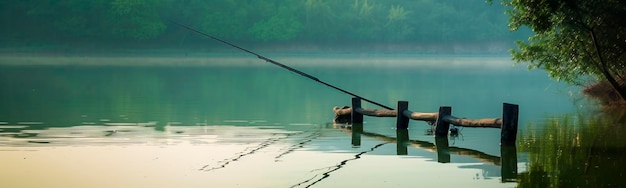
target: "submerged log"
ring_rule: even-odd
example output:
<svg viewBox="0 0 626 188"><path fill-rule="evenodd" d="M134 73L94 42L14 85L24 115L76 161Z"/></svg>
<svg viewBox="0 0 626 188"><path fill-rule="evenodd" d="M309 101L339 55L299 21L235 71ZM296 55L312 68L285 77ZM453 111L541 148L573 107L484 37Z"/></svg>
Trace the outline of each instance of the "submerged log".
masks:
<svg viewBox="0 0 626 188"><path fill-rule="evenodd" d="M337 124L348 124L352 122L352 118L351 113L345 114L339 114L335 113L336 115L333 121ZM344 106L340 108L338 107L334 107L335 110L343 109L347 109L351 107L345 106Z"/></svg>
<svg viewBox="0 0 626 188"><path fill-rule="evenodd" d="M502 119L500 118L472 119L453 117L455 116L446 116L441 118L453 125L463 127L480 127L501 128L502 123ZM381 117L397 117L397 110L371 109L367 109L359 108L355 110L364 115L370 116ZM407 116L411 119L415 120L431 122L435 122L439 114L437 112L431 113L413 112L405 109L403 115ZM352 108L348 107L338 108L340 107L334 107L333 110L336 116L349 116L352 112Z"/></svg>
<svg viewBox="0 0 626 188"><path fill-rule="evenodd" d="M496 128L501 128L502 123L502 119L500 118L489 118L473 120L474 119L460 118L452 116L447 116L443 118L450 123L456 126L465 127L475 127Z"/></svg>
<svg viewBox="0 0 626 188"><path fill-rule="evenodd" d="M386 110L372 109L368 109L358 108L357 111L358 112L364 115L370 116L381 117L396 117L397 111L395 110ZM352 108L348 107L349 108L344 108L334 107L333 112L337 115L350 115L352 112Z"/></svg>
<svg viewBox="0 0 626 188"><path fill-rule="evenodd" d="M356 109L356 110L364 115L370 116L381 117L396 117L397 115L397 111L395 110L373 109L368 109L358 108L360 109ZM404 114L410 113L410 118L415 120L430 121L435 121L438 113L428 113L412 112L407 110ZM347 115L351 114L352 110L351 108L344 108L334 107L333 111L337 115Z"/></svg>

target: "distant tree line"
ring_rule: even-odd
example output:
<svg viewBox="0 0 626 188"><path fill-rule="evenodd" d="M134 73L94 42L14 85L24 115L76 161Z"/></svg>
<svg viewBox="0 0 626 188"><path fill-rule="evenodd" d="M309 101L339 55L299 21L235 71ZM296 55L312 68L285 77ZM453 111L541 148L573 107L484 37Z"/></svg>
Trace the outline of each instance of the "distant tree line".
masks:
<svg viewBox="0 0 626 188"><path fill-rule="evenodd" d="M507 18L504 6L495 4L490 5L483 0L295 0L88 0L2 0L0 6L1 40L6 41L16 40L79 41L166 41L180 36L181 30L167 21L173 20L190 25L210 34L230 40L246 42L430 42L446 42L509 41L529 36L530 32L510 32L507 27Z"/></svg>

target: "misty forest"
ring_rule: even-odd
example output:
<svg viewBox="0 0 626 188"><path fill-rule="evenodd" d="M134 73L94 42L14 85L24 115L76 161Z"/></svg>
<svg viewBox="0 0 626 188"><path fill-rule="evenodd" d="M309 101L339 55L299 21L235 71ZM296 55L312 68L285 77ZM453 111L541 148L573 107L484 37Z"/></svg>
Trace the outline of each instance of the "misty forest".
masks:
<svg viewBox="0 0 626 188"><path fill-rule="evenodd" d="M78 44L120 42L172 44L181 40L181 32L187 32L171 25L170 20L193 26L201 30L222 38L239 42L266 43L302 43L315 44L338 43L448 43L453 42L460 43L511 42L517 39L524 39L529 36L530 31L516 32L509 32L505 7L497 3L490 4L482 0L421 0L417 1L401 0L378 1L374 0L338 0L334 1L316 0L295 1L279 0L231 0L217 1L195 0L136 0L132 1L120 0L95 0L91 1L71 0L62 1L46 0L37 1L5 0L0 3L0 13L2 29L0 34L3 45L12 44L44 45L48 43L73 43Z"/></svg>

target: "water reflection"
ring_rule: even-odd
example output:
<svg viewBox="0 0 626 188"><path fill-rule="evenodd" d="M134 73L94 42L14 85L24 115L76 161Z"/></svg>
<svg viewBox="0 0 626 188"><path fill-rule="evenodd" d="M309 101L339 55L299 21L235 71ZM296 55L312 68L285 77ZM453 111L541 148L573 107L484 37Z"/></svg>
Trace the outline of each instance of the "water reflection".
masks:
<svg viewBox="0 0 626 188"><path fill-rule="evenodd" d="M105 125L93 125L66 127L49 127L41 130L31 129L26 126L16 126L6 125L5 127L15 130L13 134L0 137L0 145L14 147L28 147L45 151L50 148L70 146L80 151L85 146L96 147L119 146L141 149L143 144L169 148L177 148L186 143L190 143L198 148L204 148L209 153L194 153L185 150L186 154L214 156L215 152L222 153L219 158L212 157L212 162L205 162L199 165L193 161L184 162L185 165L196 164L194 170L221 174L239 173L244 174L241 163L248 164L244 161L255 161L262 164L269 163L273 166L290 166L291 171L298 170L309 176L290 180L292 187L305 187L336 181L337 177L346 178L345 172L355 168L365 171L375 170L362 163L377 157L397 155L411 157L406 159L398 158L365 162L379 164L392 162L398 160L407 162L403 167L408 169L437 161L441 161L446 154L449 163L450 155L467 156L479 161L498 161L499 157L491 156L469 149L445 146L431 142L410 139L408 130L396 131L395 137L360 130L338 129L324 125L302 124L308 128L303 131L285 131L282 126L270 126L275 123L265 121L254 126L243 126L234 124L246 125L257 120L228 120L229 125L189 125L176 122L156 123L147 122L141 123L132 123L110 122ZM492 165L500 165L496 163L476 165L476 163L465 164L459 163L459 168L483 171L482 178L487 179L498 175ZM411 158L428 156L420 153L420 151L434 152L447 151L432 160L417 163L406 161ZM36 136L25 138L13 136L34 131ZM329 160L320 158L338 152L342 156ZM162 131L156 131L149 125L165 124ZM315 166L301 164L297 161L316 164ZM434 170L445 166L429 167ZM401 176L414 176L409 173ZM66 153L66 155L75 155L75 153ZM390 173L399 169L390 169ZM361 144L355 144L356 139ZM316 152L307 154L310 150ZM311 158L316 155L319 159ZM324 163L326 160L333 163ZM228 150L223 149L233 146Z"/></svg>
<svg viewBox="0 0 626 188"><path fill-rule="evenodd" d="M361 134L363 134L363 124L361 123L354 123L356 124L352 124L351 129L352 136L351 143L353 147L357 147L357 148L361 146Z"/></svg>
<svg viewBox="0 0 626 188"><path fill-rule="evenodd" d="M501 154L502 164L501 166L502 182L517 182L518 172L518 164L517 151L516 146L501 146Z"/></svg>
<svg viewBox="0 0 626 188"><path fill-rule="evenodd" d="M329 90L316 90L315 84L292 79L292 75L267 67L209 67L201 68L179 67L109 67L55 66L49 67L9 66L0 68L0 87L4 88L0 95L0 121L14 124L18 122L44 122L49 126L63 127L114 122L134 123L139 122L180 122L186 124L208 123L216 124L226 120L250 119L271 120L276 122L295 123L300 122L308 123L327 118L327 114L318 112L328 109L331 104L338 103L340 94L330 93L320 94ZM301 111L283 110L293 106L299 106ZM323 96L327 97L325 103L314 103ZM155 125L155 130L163 130L164 123ZM242 113L245 106L251 113ZM309 90L293 88L311 88ZM251 124L260 122L247 122Z"/></svg>
<svg viewBox="0 0 626 188"><path fill-rule="evenodd" d="M102 58L117 66L81 66L79 61L75 66L2 66L0 70L0 136L0 148L7 150L28 150L21 147L36 148L35 155L52 156L58 147L82 166L101 167L108 157L120 159L125 170L137 172L137 160L152 170L132 174L109 171L105 173L137 184L150 181L127 180L135 174L173 173L161 176L184 180L183 175L194 176L191 187L286 187L301 184L331 187L361 185L388 187L400 184L409 187L416 186L406 178L414 179L427 187L433 178L456 179L440 186L512 186L492 181L477 182L476 179L515 178L504 173L515 172L515 150L500 149L494 141L500 136L486 131L467 131L466 140L448 143L448 139L436 139L390 128L384 119L367 119L367 127L354 126L351 131L325 126L332 118L331 107L348 103L349 97L272 66L250 66L248 61L238 66L229 66L227 62L207 62L221 65L192 66L174 65L182 62L175 58L162 59L167 66L120 66L117 58ZM455 106L460 114L475 117L501 113L501 109L482 106L498 106L504 101L522 104L521 123L532 121L539 114L572 110L569 100L546 88L555 84L541 73L528 72L523 68L509 68L509 58L468 58L480 62L485 60L504 64L508 66L456 66L463 58L448 62L451 58L390 58L379 61L367 58L322 59L333 66L321 66L312 63L321 59L291 58L299 69L385 104L392 104L401 99L412 101L412 109L429 112L441 105ZM66 166L30 172L37 176L48 177ZM68 161L62 158L40 157L38 162L47 164ZM154 156L147 152L132 153L145 157L140 160L127 152L147 149L161 154ZM12 163L12 167L38 169L27 162ZM88 174L81 169L63 171L70 176ZM377 179L349 184L343 181L370 177ZM24 152L10 153L13 161L21 161ZM103 148L111 149L115 152L91 154ZM168 178L152 178L158 185ZM350 67L341 64L347 59L353 61ZM448 85L454 85L459 92L450 92ZM152 161L167 155L171 160ZM396 66L389 66L396 61L404 62ZM549 109L554 111L538 111L533 109ZM0 171L9 175L17 172ZM242 176L251 181L241 182ZM419 125L410 129L420 131Z"/></svg>
<svg viewBox="0 0 626 188"><path fill-rule="evenodd" d="M374 146L368 150L357 153L354 157L340 161L336 165L332 166L314 170L317 171L321 171L321 173L318 173L314 175L310 178L298 183L291 186L292 188L294 187L298 187L302 186L307 188L312 186L320 182L321 182L330 177L332 173L341 169L345 167L348 163L348 162L360 159L363 155L373 151L382 146L389 143L385 142L384 142Z"/></svg>
<svg viewBox="0 0 626 188"><path fill-rule="evenodd" d="M437 155L438 156L437 158L438 162L443 163L449 163L450 161L450 156L449 145L447 136L436 136L435 139L435 143Z"/></svg>
<svg viewBox="0 0 626 188"><path fill-rule="evenodd" d="M601 116L576 115L553 118L543 124L535 125L539 128L532 127L523 132L520 151L528 153L529 162L526 171L519 175L519 187L620 187L626 185L626 172L624 168L626 164L626 128L623 123L615 123L611 117Z"/></svg>
<svg viewBox="0 0 626 188"><path fill-rule="evenodd" d="M353 147L356 142L360 144L362 135L382 141L385 143L396 143L396 155L408 155L408 146L410 146L432 152L437 153L436 160L440 163L451 163L451 154L470 157L483 162L498 166L500 166L501 182L516 182L518 174L518 162L516 146L500 146L501 155L500 157L487 154L477 150L451 146L449 146L449 137L445 136L434 136L434 143L418 140L409 140L409 131L405 129L396 130L396 137L385 136L381 134L363 131L363 124L355 124L351 126L340 124L335 124L335 127L351 133Z"/></svg>
<svg viewBox="0 0 626 188"><path fill-rule="evenodd" d="M408 155L408 148L407 146L409 142L409 131L406 129L399 129L397 130L396 131L396 139L397 137L396 144L397 148L396 150L396 154L399 155Z"/></svg>

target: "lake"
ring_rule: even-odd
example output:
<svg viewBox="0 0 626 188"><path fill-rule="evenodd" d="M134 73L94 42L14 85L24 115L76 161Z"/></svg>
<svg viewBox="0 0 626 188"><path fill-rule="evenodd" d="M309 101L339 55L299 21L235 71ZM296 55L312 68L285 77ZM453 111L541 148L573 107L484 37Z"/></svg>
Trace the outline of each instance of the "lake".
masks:
<svg viewBox="0 0 626 188"><path fill-rule="evenodd" d="M434 143L441 142L428 133L432 127L425 122L411 121L407 132L400 135L395 128L395 118L365 117L363 131L357 133L333 123L333 106L350 106L350 96L250 56L227 54L188 54L184 55L118 56L7 56L0 58L0 162L0 182L9 187L303 187L429 187L512 187L533 185L537 178L552 180L539 185L564 185L549 168L542 168L545 175L536 177L530 175L539 164L549 164L539 158L560 156L540 151L550 140L550 135L560 131L564 143L582 133L599 131L582 131L591 120L582 120L593 104L579 94L579 88L553 81L541 70L528 71L523 64L515 67L508 56L430 56L351 54L272 54L268 57L371 100L394 107L399 100L409 101L409 109L418 112L436 112L440 106L452 106L452 115L476 119L502 117L502 103L519 104L519 123L518 148L513 150L500 148L500 129L460 128L460 135L448 137L449 148L437 148ZM612 144L607 155L624 158L624 146ZM595 167L592 173L602 175L604 170L619 170L608 165ZM502 166L510 161L504 166L516 168L516 174L503 173ZM405 137L407 144L398 144L399 135ZM364 108L380 108L364 101ZM567 144L553 144L549 146L557 149ZM569 129L562 129L563 124L571 124ZM617 180L606 185L621 185ZM602 158L603 153L593 152ZM582 185L576 182L567 185Z"/></svg>

